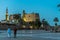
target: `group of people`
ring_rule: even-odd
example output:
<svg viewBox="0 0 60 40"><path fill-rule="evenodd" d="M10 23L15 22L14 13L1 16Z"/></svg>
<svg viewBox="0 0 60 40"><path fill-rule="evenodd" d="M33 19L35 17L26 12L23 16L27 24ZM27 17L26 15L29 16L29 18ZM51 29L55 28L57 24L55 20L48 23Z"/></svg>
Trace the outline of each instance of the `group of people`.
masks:
<svg viewBox="0 0 60 40"><path fill-rule="evenodd" d="M9 27L7 31L8 35L8 37L11 37L11 28ZM13 30L14 36L14 38L16 38L17 30L16 26Z"/></svg>

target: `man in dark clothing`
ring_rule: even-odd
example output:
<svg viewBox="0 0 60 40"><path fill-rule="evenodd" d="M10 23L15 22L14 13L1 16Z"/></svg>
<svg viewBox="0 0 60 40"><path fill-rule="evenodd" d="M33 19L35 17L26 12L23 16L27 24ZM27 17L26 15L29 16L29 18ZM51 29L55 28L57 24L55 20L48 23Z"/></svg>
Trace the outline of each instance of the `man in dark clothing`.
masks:
<svg viewBox="0 0 60 40"><path fill-rule="evenodd" d="M14 38L16 38L17 30L16 26L14 29Z"/></svg>

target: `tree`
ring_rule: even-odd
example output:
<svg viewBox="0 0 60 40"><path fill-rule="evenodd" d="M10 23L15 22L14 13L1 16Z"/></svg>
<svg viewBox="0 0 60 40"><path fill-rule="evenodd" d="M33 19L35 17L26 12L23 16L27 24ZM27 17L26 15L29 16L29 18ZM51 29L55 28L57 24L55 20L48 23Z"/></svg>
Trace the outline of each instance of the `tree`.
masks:
<svg viewBox="0 0 60 40"><path fill-rule="evenodd" d="M14 21L16 24L20 22L21 20L21 18L20 14L15 14L13 15Z"/></svg>
<svg viewBox="0 0 60 40"><path fill-rule="evenodd" d="M60 4L58 4L57 7L60 7Z"/></svg>
<svg viewBox="0 0 60 40"><path fill-rule="evenodd" d="M14 19L18 20L19 18L20 20L20 14L14 14Z"/></svg>
<svg viewBox="0 0 60 40"><path fill-rule="evenodd" d="M57 5L57 6L60 12L60 4Z"/></svg>
<svg viewBox="0 0 60 40"><path fill-rule="evenodd" d="M59 22L58 18L56 16L53 21L55 22L55 26L57 26L57 22Z"/></svg>
<svg viewBox="0 0 60 40"><path fill-rule="evenodd" d="M49 24L44 18L42 21L43 26L44 25L49 25Z"/></svg>
<svg viewBox="0 0 60 40"><path fill-rule="evenodd" d="M35 26L39 29L41 25L41 22L37 20L36 19Z"/></svg>
<svg viewBox="0 0 60 40"><path fill-rule="evenodd" d="M47 21L44 19L42 19L42 25L43 25L42 29L48 30L50 27L48 26L50 26L48 22L49 21Z"/></svg>

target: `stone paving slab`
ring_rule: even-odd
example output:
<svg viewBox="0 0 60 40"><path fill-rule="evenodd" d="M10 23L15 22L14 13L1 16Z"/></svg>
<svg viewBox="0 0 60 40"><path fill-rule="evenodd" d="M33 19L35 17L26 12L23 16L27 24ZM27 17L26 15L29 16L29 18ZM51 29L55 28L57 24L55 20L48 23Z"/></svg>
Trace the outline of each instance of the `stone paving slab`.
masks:
<svg viewBox="0 0 60 40"><path fill-rule="evenodd" d="M0 35L0 40L60 40L60 33L53 33L43 32L39 32L38 30L38 33L35 29L35 33L33 30L33 34L30 30L30 32L28 31L24 32L26 31L18 31L17 34L17 38L15 38L13 37L13 33L12 31L11 37L10 39L7 35L7 32L5 31L2 32L1 30Z"/></svg>
<svg viewBox="0 0 60 40"><path fill-rule="evenodd" d="M1 40L56 40L58 39L54 39L44 38L38 38L26 37L19 37L15 38L11 37L13 38L3 37L1 38L0 39Z"/></svg>

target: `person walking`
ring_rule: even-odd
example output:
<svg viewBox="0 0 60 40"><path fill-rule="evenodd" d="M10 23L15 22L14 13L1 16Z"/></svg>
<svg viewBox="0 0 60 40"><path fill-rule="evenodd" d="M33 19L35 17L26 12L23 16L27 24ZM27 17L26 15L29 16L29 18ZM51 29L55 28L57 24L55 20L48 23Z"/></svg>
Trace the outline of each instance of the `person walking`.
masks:
<svg viewBox="0 0 60 40"><path fill-rule="evenodd" d="M8 33L8 37L11 37L11 30L12 29L8 28L7 33Z"/></svg>
<svg viewBox="0 0 60 40"><path fill-rule="evenodd" d="M17 30L16 26L14 29L14 38L16 38Z"/></svg>

